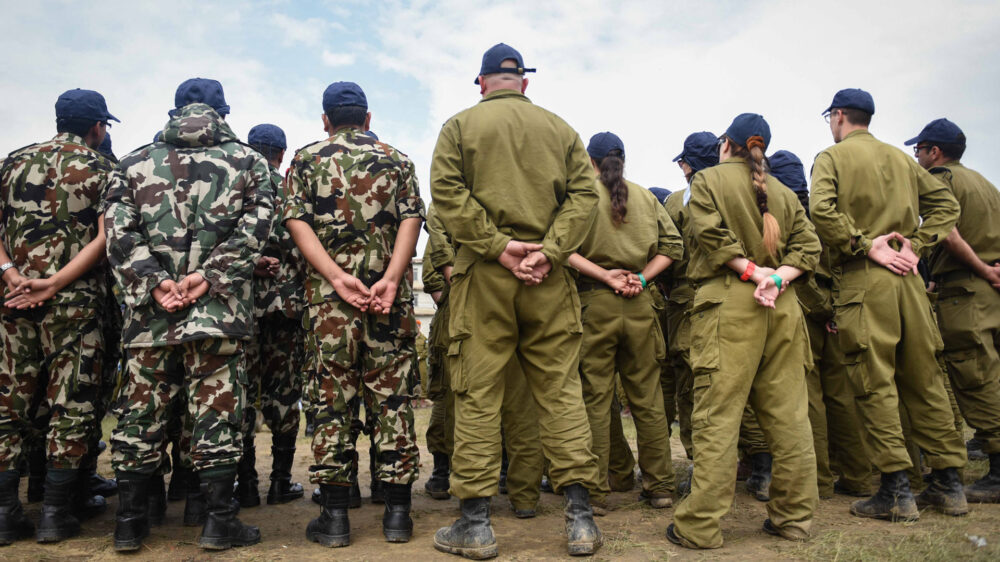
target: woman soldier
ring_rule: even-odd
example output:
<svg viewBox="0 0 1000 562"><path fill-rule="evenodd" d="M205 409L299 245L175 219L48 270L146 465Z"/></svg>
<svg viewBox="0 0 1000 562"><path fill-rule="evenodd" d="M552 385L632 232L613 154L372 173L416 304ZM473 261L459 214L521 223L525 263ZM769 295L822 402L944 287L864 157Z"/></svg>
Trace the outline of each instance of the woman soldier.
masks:
<svg viewBox="0 0 1000 562"><path fill-rule="evenodd" d="M767 174L764 154L770 139L769 125L759 114L740 114L720 140L720 165L697 172L690 187L688 239L690 250L688 277L697 287L691 314L691 355L694 378L694 409L693 416L694 468L691 494L679 505L666 536L671 542L690 548L719 548L723 543L719 520L730 508L733 496L738 434L744 407L748 402L754 408L775 462L764 530L794 541L808 538L813 512L818 502L815 458L808 416L805 367L810 349L802 313L790 282L817 266L820 243L795 194Z"/></svg>
<svg viewBox="0 0 1000 562"><path fill-rule="evenodd" d="M591 497L595 505L600 505L610 491L608 480L610 416L616 370L620 376L636 426L639 463L642 473L642 496L658 509L672 505L674 483L667 424L660 384L660 362L665 359L665 346L658 317L646 285L675 260L683 257L683 245L679 233L654 195L645 189L623 179L624 147L620 138L609 132L593 135L587 149L600 180L596 217L583 244L568 260L581 274L578 286L582 308L583 334L580 369L584 398L593 436L593 451L599 458L599 482Z"/></svg>

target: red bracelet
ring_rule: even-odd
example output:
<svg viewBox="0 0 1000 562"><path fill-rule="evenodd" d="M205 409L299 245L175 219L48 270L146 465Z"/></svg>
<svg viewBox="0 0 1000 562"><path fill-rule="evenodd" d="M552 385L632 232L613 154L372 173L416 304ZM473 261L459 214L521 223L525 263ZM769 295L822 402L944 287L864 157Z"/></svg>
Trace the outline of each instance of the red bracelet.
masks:
<svg viewBox="0 0 1000 562"><path fill-rule="evenodd" d="M756 268L755 262L749 261L747 266L744 272L740 277L740 281L748 281L753 274Z"/></svg>

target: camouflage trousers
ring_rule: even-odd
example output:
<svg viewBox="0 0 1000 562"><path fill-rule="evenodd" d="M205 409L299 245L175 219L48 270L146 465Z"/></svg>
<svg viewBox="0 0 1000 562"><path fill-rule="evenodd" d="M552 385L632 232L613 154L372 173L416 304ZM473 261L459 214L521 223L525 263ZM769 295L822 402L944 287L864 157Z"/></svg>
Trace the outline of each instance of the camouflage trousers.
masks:
<svg viewBox="0 0 1000 562"><path fill-rule="evenodd" d="M237 464L241 455L240 431L245 397L245 359L243 351L244 342L229 338L209 338L167 346L128 349L126 362L127 378L116 403L116 414L120 420L112 435L112 465L116 472L131 472L152 474L160 468L165 456L164 441L167 437L171 406L178 393L186 393L188 415L191 426L190 450L191 460L196 471L226 467Z"/></svg>
<svg viewBox="0 0 1000 562"><path fill-rule="evenodd" d="M26 437L31 433L33 418L48 417L45 442L48 465L53 468L77 468L88 449L88 442L96 422L94 403L98 397L103 355L103 339L95 310L77 307L47 307L30 311L16 312L5 309L0 317L0 335L3 355L0 361L0 472L16 467L24 448Z"/></svg>
<svg viewBox="0 0 1000 562"><path fill-rule="evenodd" d="M255 431L256 411L260 412L273 435L297 433L300 420L299 400L302 394L302 375L304 335L300 321L279 313L266 315L257 320L256 338L246 344L247 386L247 395L242 432L246 435L252 435Z"/></svg>
<svg viewBox="0 0 1000 562"><path fill-rule="evenodd" d="M326 484L351 482L351 469L356 452L351 435L352 411L350 403L359 394L362 399L370 421L372 443L377 461L373 478L390 483L406 484L414 482L418 476L419 455L415 432L411 395L417 370L415 344L417 326L410 303L395 306L387 316L364 313L344 302L332 301L308 307L306 345L308 381L305 386L309 401L316 409L313 448L315 464L310 467L310 482Z"/></svg>

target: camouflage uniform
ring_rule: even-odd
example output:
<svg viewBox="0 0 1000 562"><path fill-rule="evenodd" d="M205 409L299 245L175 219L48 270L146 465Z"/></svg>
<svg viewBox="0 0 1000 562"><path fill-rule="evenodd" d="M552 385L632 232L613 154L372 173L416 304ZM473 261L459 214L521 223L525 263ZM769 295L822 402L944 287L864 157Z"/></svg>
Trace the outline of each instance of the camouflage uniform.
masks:
<svg viewBox="0 0 1000 562"><path fill-rule="evenodd" d="M417 370L415 343L417 324L413 311L412 270L400 281L394 305L387 316L362 311L341 300L328 280L311 267L305 281L307 308L305 320L309 401L317 407L313 443L315 462L310 468L310 481L323 484L350 483L354 447L350 434L352 414L348 402L360 393L368 413L378 412L372 430L378 462L376 479L393 484L409 484L417 479L419 458L410 398ZM424 218L413 162L397 150L357 130L348 128L335 132L329 139L308 145L297 152L287 178L283 218L307 222L338 266L369 287L380 279L389 263L400 222L410 218Z"/></svg>
<svg viewBox="0 0 1000 562"><path fill-rule="evenodd" d="M119 422L112 436L113 464L116 472L151 474L160 466L170 403L178 393L186 392L192 427L191 450L195 470L232 469L240 457L239 433L244 402L245 369L243 347L252 334L252 270L270 231L273 191L268 164L258 152L240 143L230 128L209 105L193 103L176 110L157 143L146 146L121 159L127 183L122 189L110 193L107 223L108 254L127 306L122 339L127 351L127 375L117 410ZM180 279L197 271L210 283L209 292L187 308L171 313L159 307L151 293L163 280Z"/></svg>
<svg viewBox="0 0 1000 562"><path fill-rule="evenodd" d="M95 421L94 402L98 395L102 369L103 341L97 309L103 301L106 289L100 268L95 268L55 294L39 308L20 311L3 308L0 324L4 360L0 361L0 472L14 468L20 457L23 439L32 420L27 416L34 395L44 399L45 404L35 404L41 410L49 410L47 454L50 468L78 468ZM122 184L121 175L112 162L87 147L80 136L61 132L50 141L15 150L4 162L0 184L4 247L19 271L29 279L53 276L97 236L106 192ZM45 391L38 387L48 374Z"/></svg>

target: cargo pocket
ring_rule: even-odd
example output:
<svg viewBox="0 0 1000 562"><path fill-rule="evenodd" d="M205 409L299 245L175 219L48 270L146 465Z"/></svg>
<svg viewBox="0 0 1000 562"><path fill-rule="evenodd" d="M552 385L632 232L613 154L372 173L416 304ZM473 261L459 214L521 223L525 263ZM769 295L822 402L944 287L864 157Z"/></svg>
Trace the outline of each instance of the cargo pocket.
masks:
<svg viewBox="0 0 1000 562"><path fill-rule="evenodd" d="M944 347L949 352L979 347L983 344L980 332L976 329L981 325L977 308L974 301L975 292L965 287L959 286L942 287L937 300L937 316Z"/></svg>
<svg viewBox="0 0 1000 562"><path fill-rule="evenodd" d="M691 311L691 351L690 349L692 371L696 376L717 370L720 364L719 329L721 306L724 296L713 296L705 299L696 299Z"/></svg>
<svg viewBox="0 0 1000 562"><path fill-rule="evenodd" d="M693 410L691 416L691 426L693 431L706 428L710 423L709 415L710 405L702 399L703 394L708 391L711 384L711 374L700 374L693 377L691 398L693 403Z"/></svg>
<svg viewBox="0 0 1000 562"><path fill-rule="evenodd" d="M468 384L463 367L464 362L461 353L463 340L453 340L449 345L447 355L448 368L447 373L450 379L450 384L452 391L459 394L464 393L468 390Z"/></svg>
<svg viewBox="0 0 1000 562"><path fill-rule="evenodd" d="M982 386L991 378L991 371L988 367L989 359L983 355L977 347L943 353L943 357L953 386L963 390L969 390ZM986 361L980 361L981 355Z"/></svg>
<svg viewBox="0 0 1000 562"><path fill-rule="evenodd" d="M582 334L583 332L581 300L577 289L575 281L567 268L562 268L568 292L570 296L568 324L570 334Z"/></svg>
<svg viewBox="0 0 1000 562"><path fill-rule="evenodd" d="M834 303L834 321L837 328L837 336L840 350L848 363L855 363L861 360L861 354L869 349L869 336L867 323L864 315L863 304L865 296L865 290L845 290L840 293Z"/></svg>

